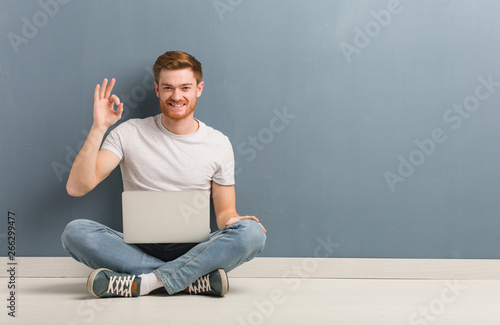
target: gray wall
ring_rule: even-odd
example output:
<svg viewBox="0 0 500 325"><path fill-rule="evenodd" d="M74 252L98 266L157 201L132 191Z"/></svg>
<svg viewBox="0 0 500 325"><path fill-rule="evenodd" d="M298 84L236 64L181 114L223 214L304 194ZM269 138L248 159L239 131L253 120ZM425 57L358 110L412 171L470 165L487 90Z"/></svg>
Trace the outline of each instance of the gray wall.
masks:
<svg viewBox="0 0 500 325"><path fill-rule="evenodd" d="M7 211L16 213L17 254L23 256L64 256L59 237L68 221L78 218L90 218L121 229L121 176L118 169L98 188L83 198L71 198L64 192L69 168L92 123L93 88L105 77L118 79L115 92L126 104L126 118L150 116L159 112L149 71L157 56L167 50L180 49L195 55L203 64L206 86L195 116L229 136L234 148L237 164L237 206L240 213L258 216L268 229L268 244L263 256L311 256L421 258L500 258L500 160L499 149L500 93L500 2L463 0L447 1L374 0L304 1L279 0L161 1L0 1L0 142L1 148L0 253L7 255Z"/></svg>

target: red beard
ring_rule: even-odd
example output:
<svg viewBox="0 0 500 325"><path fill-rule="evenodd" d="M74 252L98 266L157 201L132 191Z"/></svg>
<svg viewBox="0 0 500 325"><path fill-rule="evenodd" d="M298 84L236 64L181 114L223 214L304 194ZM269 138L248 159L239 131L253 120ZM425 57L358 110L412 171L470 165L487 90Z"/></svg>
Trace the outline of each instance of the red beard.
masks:
<svg viewBox="0 0 500 325"><path fill-rule="evenodd" d="M188 116L195 110L196 106L196 101L192 104L186 101L177 101L167 100L163 102L160 102L160 108L163 114L169 118L173 120L181 120L187 117ZM171 106L168 104L176 104L174 105L185 104L186 106L185 110L177 111Z"/></svg>

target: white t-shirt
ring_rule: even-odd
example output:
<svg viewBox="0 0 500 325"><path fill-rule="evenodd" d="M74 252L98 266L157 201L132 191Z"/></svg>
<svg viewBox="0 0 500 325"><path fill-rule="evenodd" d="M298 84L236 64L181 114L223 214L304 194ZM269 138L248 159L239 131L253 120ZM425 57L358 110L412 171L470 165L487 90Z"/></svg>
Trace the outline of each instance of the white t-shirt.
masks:
<svg viewBox="0 0 500 325"><path fill-rule="evenodd" d="M120 166L122 174L124 190L164 190L169 191L192 190L210 190L212 180L221 185L234 185L234 156L231 144L227 136L199 121L199 128L195 133L188 135L177 135L167 130L161 123L161 114L143 119L132 119L124 122L111 131L100 148L112 151L121 159Z"/></svg>

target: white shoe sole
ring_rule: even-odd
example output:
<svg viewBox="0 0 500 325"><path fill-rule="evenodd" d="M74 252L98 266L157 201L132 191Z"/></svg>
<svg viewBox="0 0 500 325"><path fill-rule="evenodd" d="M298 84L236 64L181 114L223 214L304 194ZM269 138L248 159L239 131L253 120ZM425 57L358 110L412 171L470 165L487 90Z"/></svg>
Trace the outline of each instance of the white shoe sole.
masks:
<svg viewBox="0 0 500 325"><path fill-rule="evenodd" d="M229 284L227 274L223 269L219 269L217 270L219 273L221 278L222 286L222 291L220 295L221 297L225 295L228 291L229 287Z"/></svg>
<svg viewBox="0 0 500 325"><path fill-rule="evenodd" d="M87 288L90 294L91 293L94 297L99 298L101 298L93 292L93 286L94 280L98 273L104 270L110 271L112 271L106 268L100 268L91 272L88 278L87 284Z"/></svg>

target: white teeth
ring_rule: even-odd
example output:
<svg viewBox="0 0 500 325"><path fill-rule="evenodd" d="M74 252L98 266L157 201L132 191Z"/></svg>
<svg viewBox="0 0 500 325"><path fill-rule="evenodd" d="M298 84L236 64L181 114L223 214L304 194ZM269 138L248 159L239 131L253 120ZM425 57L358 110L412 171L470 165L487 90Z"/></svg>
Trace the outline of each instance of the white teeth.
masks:
<svg viewBox="0 0 500 325"><path fill-rule="evenodd" d="M179 104L177 105L173 104L169 104L172 106L177 107L181 107L185 105L183 104Z"/></svg>

